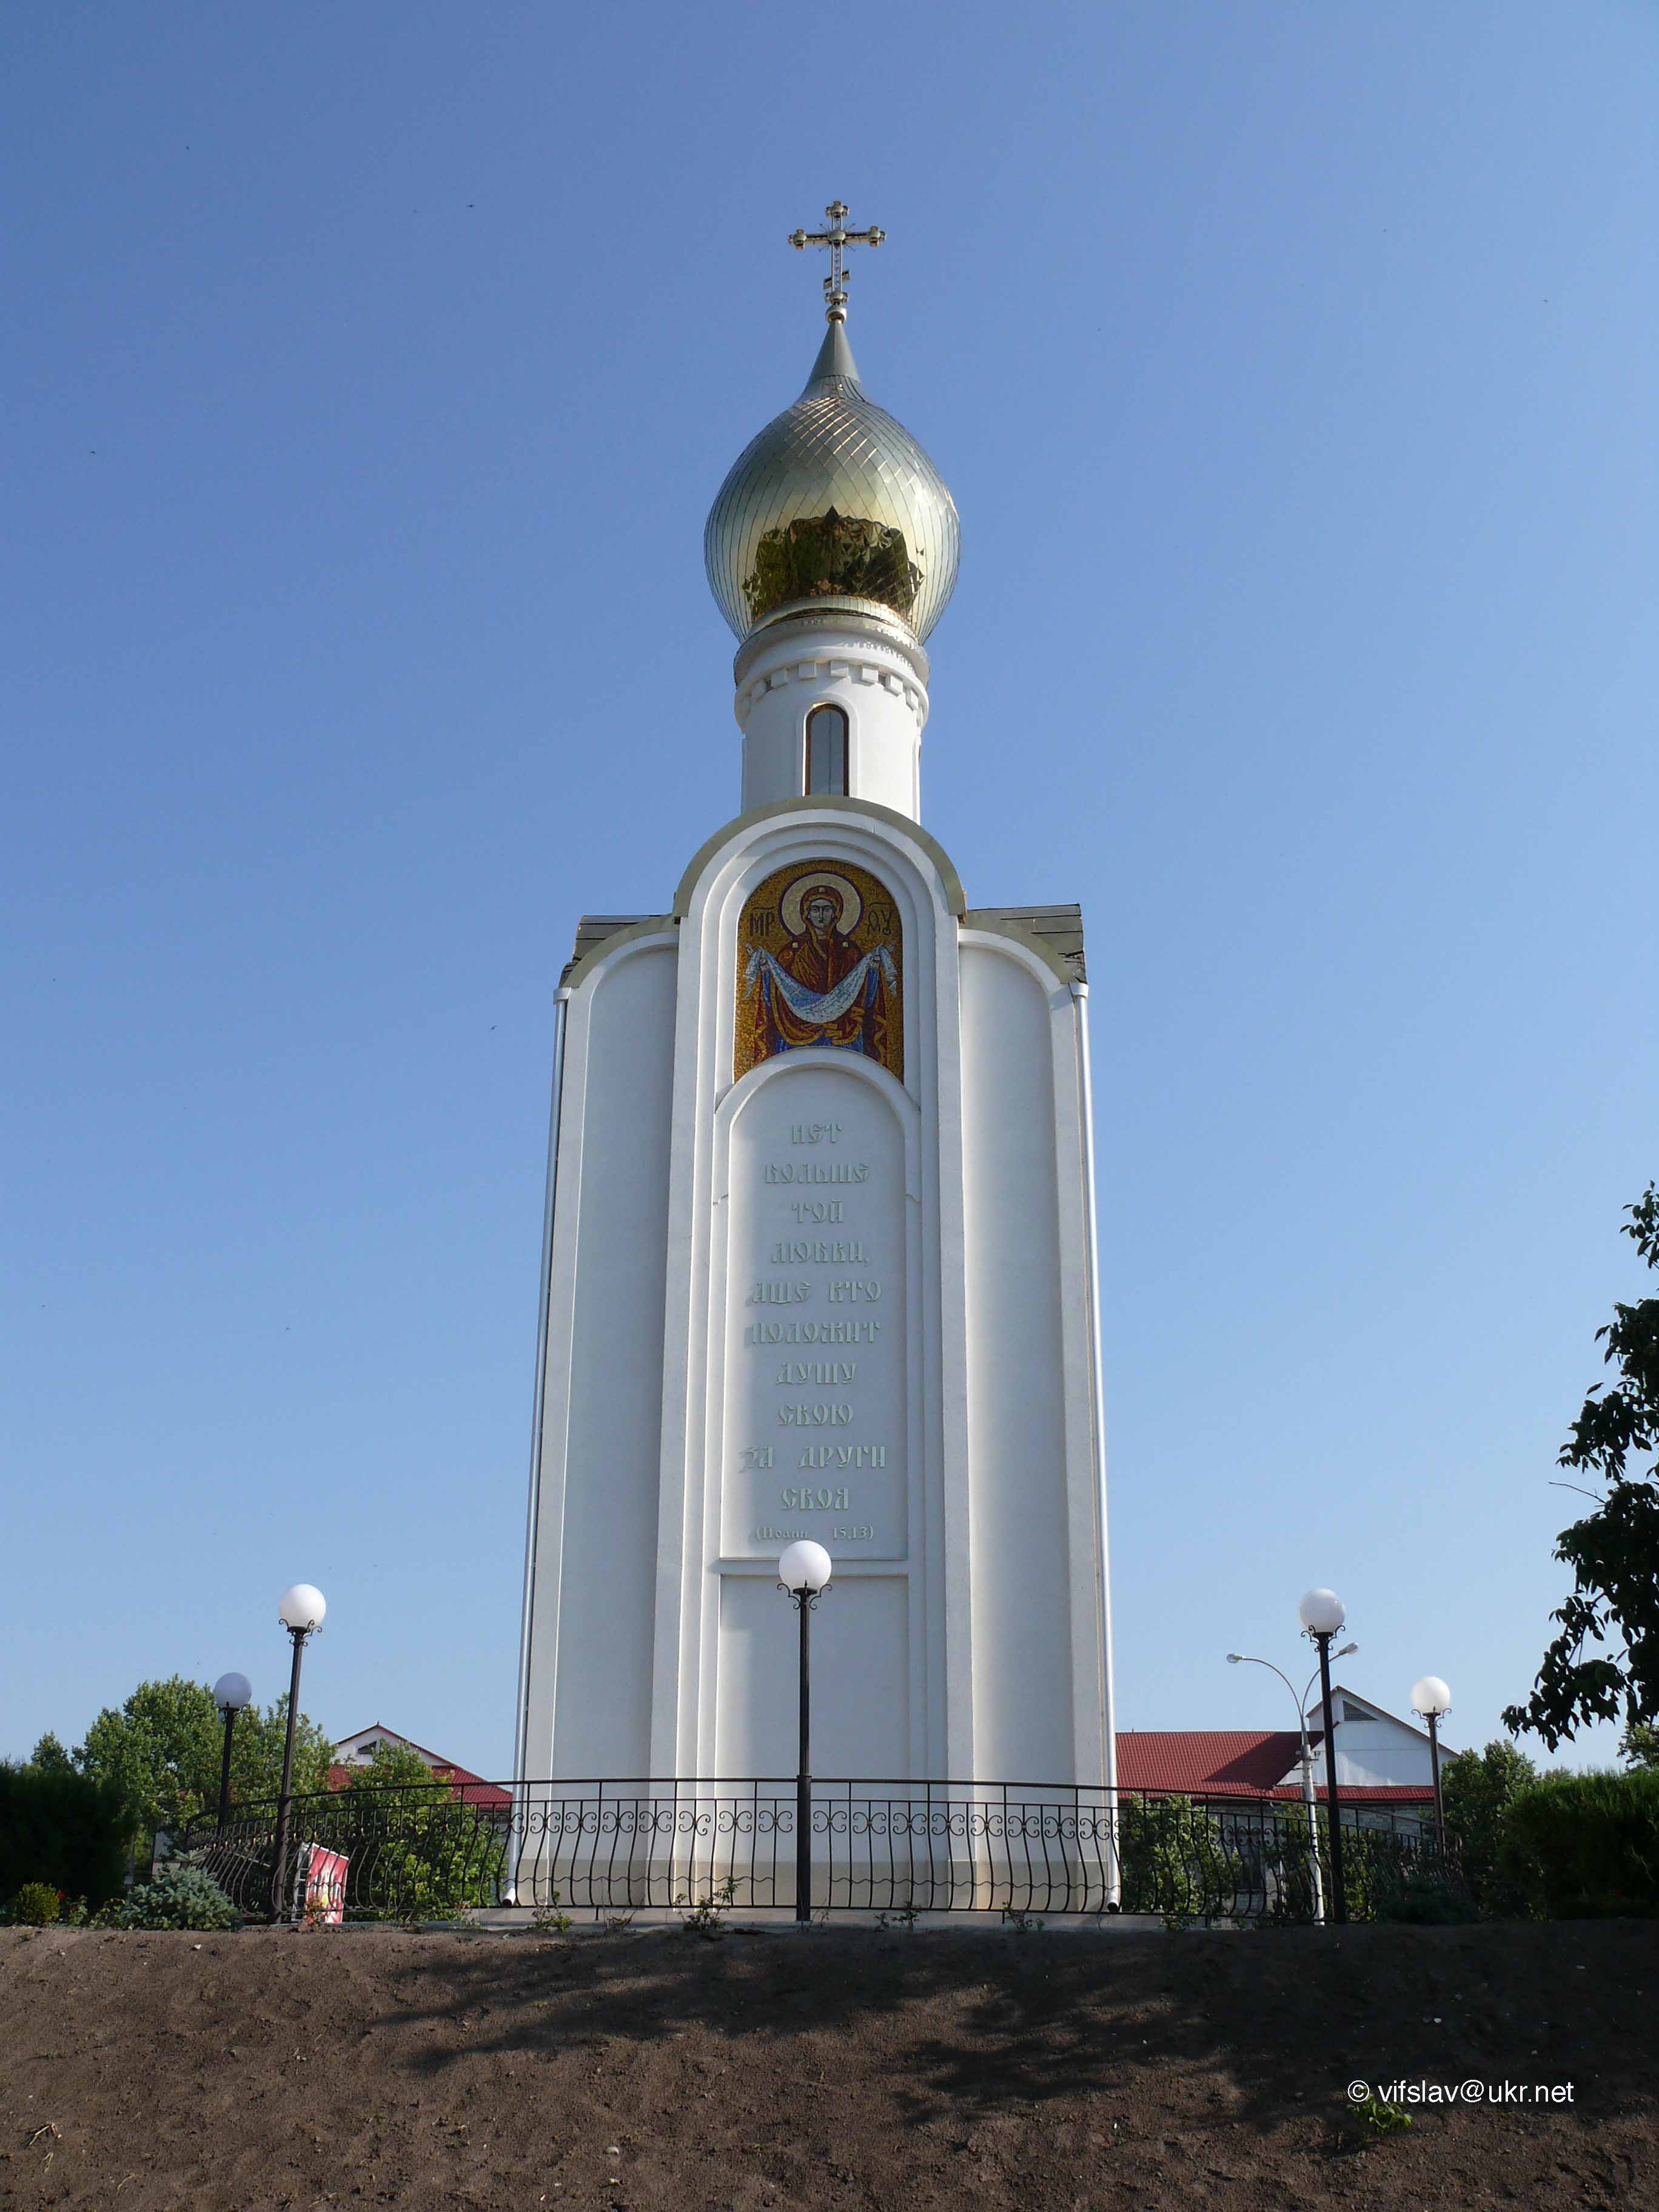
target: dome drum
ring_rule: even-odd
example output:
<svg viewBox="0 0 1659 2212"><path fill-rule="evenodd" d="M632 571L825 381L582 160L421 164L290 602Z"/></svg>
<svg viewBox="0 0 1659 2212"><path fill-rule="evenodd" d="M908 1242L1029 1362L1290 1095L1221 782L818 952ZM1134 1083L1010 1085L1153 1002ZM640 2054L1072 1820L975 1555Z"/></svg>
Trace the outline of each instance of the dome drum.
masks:
<svg viewBox="0 0 1659 2212"><path fill-rule="evenodd" d="M927 689L930 673L929 656L908 626L877 601L838 594L788 603L778 608L741 642L733 661L733 679L740 690L752 678L796 656L823 655L830 640L861 644L871 660Z"/></svg>

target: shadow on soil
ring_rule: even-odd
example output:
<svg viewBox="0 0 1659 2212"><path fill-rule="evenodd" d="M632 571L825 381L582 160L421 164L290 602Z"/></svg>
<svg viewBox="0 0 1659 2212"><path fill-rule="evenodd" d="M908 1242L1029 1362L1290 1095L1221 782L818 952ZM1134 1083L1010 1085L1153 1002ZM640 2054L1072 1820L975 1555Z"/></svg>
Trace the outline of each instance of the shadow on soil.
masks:
<svg viewBox="0 0 1659 2212"><path fill-rule="evenodd" d="M459 2025L453 2051L410 2035L419 2069L440 2075L464 2052L543 2054L696 2033L743 2048L805 2035L880 2042L898 2063L884 2085L901 2112L916 2124L936 2120L945 2108L1017 2109L1115 2091L1129 2074L1220 2072L1234 2087L1229 2120L1265 2127L1331 2106L1351 2079L1574 2082L1573 2114L1597 2118L1655 2108L1650 1990L1659 1994L1659 1924L1560 1923L1447 1929L1377 1927L1149 1936L1070 1932L726 1931L712 1941L667 1929L614 1936L405 1938L401 2003L384 2014L385 2030Z"/></svg>

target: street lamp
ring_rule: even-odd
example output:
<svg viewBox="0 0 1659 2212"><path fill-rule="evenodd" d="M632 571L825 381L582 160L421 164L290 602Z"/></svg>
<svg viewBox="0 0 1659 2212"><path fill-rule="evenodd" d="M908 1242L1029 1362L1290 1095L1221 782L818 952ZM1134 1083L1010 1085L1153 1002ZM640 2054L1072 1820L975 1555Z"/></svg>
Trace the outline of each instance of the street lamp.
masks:
<svg viewBox="0 0 1659 2212"><path fill-rule="evenodd" d="M810 1628L810 1619L820 1593L829 1587L832 1571L831 1557L823 1547L811 1540L798 1540L788 1546L779 1560L779 1586L795 1603L799 1621L799 1759L796 1796L797 1854L795 1917L799 1923L811 1921Z"/></svg>
<svg viewBox="0 0 1659 2212"><path fill-rule="evenodd" d="M1300 1601L1298 1613L1304 1631L1318 1648L1324 1737L1334 1920L1342 1924L1347 1917L1343 1873L1340 1795L1329 1668L1330 1646L1334 1636L1344 1627L1346 1616L1342 1602L1334 1591L1322 1587L1309 1590Z"/></svg>
<svg viewBox="0 0 1659 2212"><path fill-rule="evenodd" d="M279 1794L272 1900L272 1919L281 1919L284 1910L291 1794L292 1765L303 1647L309 1636L321 1626L327 1608L322 1593L313 1585L298 1583L285 1590L279 1601L279 1618L292 1638L293 1650L282 1777Z"/></svg>
<svg viewBox="0 0 1659 2212"><path fill-rule="evenodd" d="M234 1728L238 1715L252 1700L252 1686L245 1674L234 1671L223 1674L214 1685L211 1694L225 1724L217 1825L222 1838L228 1820Z"/></svg>
<svg viewBox="0 0 1659 2212"><path fill-rule="evenodd" d="M1437 1852L1444 1863L1444 1826L1439 1741L1437 1731L1439 1721L1451 1708L1451 1692L1443 1679L1427 1675L1414 1684L1411 1694L1412 1709L1427 1722L1431 1742Z"/></svg>
<svg viewBox="0 0 1659 2212"><path fill-rule="evenodd" d="M1226 1656L1228 1664L1251 1663L1263 1666L1276 1674L1291 1693L1296 1704L1299 1736L1303 1797L1307 1816L1311 1851L1314 1917L1316 1923L1322 1924L1324 1918L1323 1882L1318 1848L1318 1835L1311 1751L1305 1718L1307 1698L1318 1670L1310 1675L1299 1698L1291 1682L1280 1668L1272 1662L1248 1655L1230 1652ZM1334 1656L1341 1657L1358 1651L1358 1644L1351 1642Z"/></svg>

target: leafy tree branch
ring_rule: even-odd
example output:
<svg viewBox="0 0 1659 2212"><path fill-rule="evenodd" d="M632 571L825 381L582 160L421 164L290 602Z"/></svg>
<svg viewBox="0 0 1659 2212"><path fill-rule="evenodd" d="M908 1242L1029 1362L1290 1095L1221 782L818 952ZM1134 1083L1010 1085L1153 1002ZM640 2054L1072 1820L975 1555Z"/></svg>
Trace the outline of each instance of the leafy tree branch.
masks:
<svg viewBox="0 0 1659 2212"><path fill-rule="evenodd" d="M1592 1720L1621 1721L1628 1732L1659 1719L1659 1462L1652 1457L1659 1449L1659 1296L1629 1304L1615 1303L1613 1321L1596 1333L1618 1380L1591 1388L1558 1460L1562 1467L1589 1473L1603 1486L1595 1510L1559 1533L1553 1555L1574 1571L1574 1589L1552 1616L1561 1631L1548 1646L1529 1699L1505 1710L1503 1719L1510 1730L1534 1732L1553 1749ZM1659 1189L1650 1183L1624 1227L1649 1268L1659 1268Z"/></svg>

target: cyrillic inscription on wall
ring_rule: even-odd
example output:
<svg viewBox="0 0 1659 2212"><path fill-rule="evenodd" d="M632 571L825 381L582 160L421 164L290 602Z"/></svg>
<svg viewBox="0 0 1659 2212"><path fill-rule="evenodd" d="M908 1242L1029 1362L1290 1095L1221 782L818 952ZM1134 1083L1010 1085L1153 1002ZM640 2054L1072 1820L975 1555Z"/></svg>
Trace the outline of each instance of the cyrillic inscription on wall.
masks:
<svg viewBox="0 0 1659 2212"><path fill-rule="evenodd" d="M723 1549L727 1556L768 1555L799 1535L811 1536L841 1556L899 1558L907 1549L904 1133L892 1108L871 1084L840 1070L827 1054L822 1061L758 1086L733 1120L730 1159Z"/></svg>

